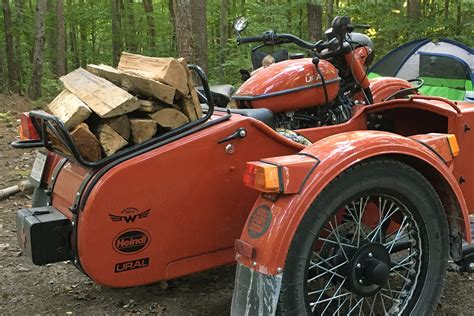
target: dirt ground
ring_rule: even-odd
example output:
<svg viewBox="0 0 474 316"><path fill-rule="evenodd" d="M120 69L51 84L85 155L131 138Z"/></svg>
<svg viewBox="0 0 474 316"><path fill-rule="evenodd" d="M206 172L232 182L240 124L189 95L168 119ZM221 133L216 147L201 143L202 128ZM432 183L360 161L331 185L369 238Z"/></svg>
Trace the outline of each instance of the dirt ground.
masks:
<svg viewBox="0 0 474 316"><path fill-rule="evenodd" d="M15 225L15 215L17 210L30 205L31 200L27 193L21 193L0 202L0 314L83 314L87 313L100 314L148 314L171 315L229 315L233 288L234 266L225 267L174 280L166 284L157 284L126 289L111 289L96 284L78 271L75 267L68 263L60 263L43 266L35 266L25 258L17 245ZM25 98L0 96L0 188L16 184L23 178L27 178L35 156L35 150L14 150L8 145L17 135L17 120L19 112L31 109L31 105ZM438 315L474 315L474 275L448 273L445 289L438 310ZM8 110L10 115L4 115Z"/></svg>

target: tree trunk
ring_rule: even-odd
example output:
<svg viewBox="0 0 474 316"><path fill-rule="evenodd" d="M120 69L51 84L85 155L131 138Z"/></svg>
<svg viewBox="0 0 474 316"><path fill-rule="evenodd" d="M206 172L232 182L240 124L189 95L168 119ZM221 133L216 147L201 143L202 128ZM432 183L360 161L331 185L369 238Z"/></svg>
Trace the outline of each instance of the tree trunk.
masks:
<svg viewBox="0 0 474 316"><path fill-rule="evenodd" d="M66 74L66 38L65 34L64 13L64 0L56 0L56 30L57 34L56 43L56 68L55 74L59 77Z"/></svg>
<svg viewBox="0 0 474 316"><path fill-rule="evenodd" d="M219 63L220 67L219 67L221 79L224 75L224 70L223 65L225 61L226 46L228 42L228 18L229 4L229 0L221 0L220 23L219 27L220 35L220 48Z"/></svg>
<svg viewBox="0 0 474 316"><path fill-rule="evenodd" d="M147 35L149 49L154 55L156 52L156 39L155 20L153 14L153 4L152 0L143 0L143 4L145 13L146 13L147 25Z"/></svg>
<svg viewBox="0 0 474 316"><path fill-rule="evenodd" d="M49 72L54 74L56 70L55 63L57 56L56 48L57 44L56 42L57 38L55 22L54 16L56 11L55 6L55 1L51 0L47 0L45 15L45 30L48 30L45 33L45 47L44 51L46 56L45 55L46 61L51 61L45 65L49 68Z"/></svg>
<svg viewBox="0 0 474 316"><path fill-rule="evenodd" d="M330 28L332 24L333 16L334 4L334 0L327 0L326 13L326 28Z"/></svg>
<svg viewBox="0 0 474 316"><path fill-rule="evenodd" d="M456 4L457 4L456 9L456 21L457 35L463 34L462 33L462 0L455 0L457 1Z"/></svg>
<svg viewBox="0 0 474 316"><path fill-rule="evenodd" d="M420 0L408 0L407 3L407 15L409 19L413 21L417 21L420 17L420 12L421 14L420 8L421 10Z"/></svg>
<svg viewBox="0 0 474 316"><path fill-rule="evenodd" d="M4 75L4 66L3 62L4 58L3 54L4 54L2 49L0 49L0 93L2 93L6 91L6 83Z"/></svg>
<svg viewBox="0 0 474 316"><path fill-rule="evenodd" d="M188 63L194 62L193 55L193 40L192 35L191 12L191 0L173 0L173 8L176 34L178 53L180 57L184 57Z"/></svg>
<svg viewBox="0 0 474 316"><path fill-rule="evenodd" d="M450 0L445 0L444 5L444 19L445 21L448 20L449 16L449 8Z"/></svg>
<svg viewBox="0 0 474 316"><path fill-rule="evenodd" d="M308 20L308 24L309 36L311 41L316 41L322 38L322 7L321 0L308 0L307 5Z"/></svg>
<svg viewBox="0 0 474 316"><path fill-rule="evenodd" d="M174 7L174 0L168 0L168 8L170 16L171 26L171 43L170 48L172 52L175 52L177 48L176 42L177 44L176 31L176 27Z"/></svg>
<svg viewBox="0 0 474 316"><path fill-rule="evenodd" d="M126 10L128 11L127 14L128 23L126 29L127 30L126 35L127 49L131 52L138 52L138 48L137 39L138 36L137 31L135 20L133 2L134 4L134 0L127 0L127 5Z"/></svg>
<svg viewBox="0 0 474 316"><path fill-rule="evenodd" d="M112 0L112 58L114 66L118 65L122 48L121 42L122 40L120 24L119 0Z"/></svg>
<svg viewBox="0 0 474 316"><path fill-rule="evenodd" d="M15 0L15 6L16 12L14 20L14 27L16 31L13 37L14 38L16 59L17 60L19 75L19 92L21 93L24 91L23 88L25 85L25 80L23 72L24 70L22 66L22 57L21 59L22 53L21 44L24 40L28 41L27 32L24 27L24 5L23 0ZM30 60L32 60L32 56L30 52Z"/></svg>
<svg viewBox="0 0 474 316"><path fill-rule="evenodd" d="M13 28L11 18L11 13L10 9L9 0L2 0L3 7L4 23L5 39L7 59L8 77L8 87L10 91L15 93L19 93L20 74L20 70L18 62L18 57L15 52L14 45Z"/></svg>
<svg viewBox="0 0 474 316"><path fill-rule="evenodd" d="M43 72L44 47L45 41L45 17L46 7L47 3L46 0L38 0L37 2L35 18L36 31L33 57L32 74L32 78L29 89L28 94L31 99L35 100L41 97L41 83Z"/></svg>
<svg viewBox="0 0 474 316"><path fill-rule="evenodd" d="M194 62L201 67L206 74L208 71L208 46L207 25L206 4L206 0L194 0L191 12L192 24L193 50Z"/></svg>
<svg viewBox="0 0 474 316"><path fill-rule="evenodd" d="M74 16L68 21L69 29L69 46L70 52L72 56L74 68L79 68L80 66L80 58L78 49L77 38L77 25L75 17ZM70 12L74 12L75 10L74 0L67 0L68 11Z"/></svg>

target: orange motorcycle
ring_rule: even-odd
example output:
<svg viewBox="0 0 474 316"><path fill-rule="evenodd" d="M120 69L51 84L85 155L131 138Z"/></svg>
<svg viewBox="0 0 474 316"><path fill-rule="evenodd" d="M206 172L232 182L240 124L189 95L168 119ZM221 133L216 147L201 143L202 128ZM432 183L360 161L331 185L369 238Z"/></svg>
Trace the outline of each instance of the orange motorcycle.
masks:
<svg viewBox="0 0 474 316"><path fill-rule="evenodd" d="M243 84L234 96L239 109L215 108L205 75L195 66L190 66L202 77L206 104L202 118L96 162L89 162L81 156L59 118L34 110L22 118L23 133L38 134L39 140L13 142L16 147L44 147L34 164L32 175L37 187L34 207L20 210L17 216L19 244L36 265L68 260L95 282L112 287L129 287L167 280L227 264L237 264L232 315L377 314L423 315L433 313L441 294L449 260L451 269L470 272L474 267L469 216L474 210L473 172L471 151L473 147L474 104L418 95L410 82L393 78L367 79L366 70L372 51L369 39L352 33L356 26L346 17L336 17L326 42L309 43L292 35L269 32L261 36L239 39L240 43L259 42L290 42L311 50L315 57L282 61L262 69ZM52 133L62 142L61 149L53 145L49 138Z"/></svg>

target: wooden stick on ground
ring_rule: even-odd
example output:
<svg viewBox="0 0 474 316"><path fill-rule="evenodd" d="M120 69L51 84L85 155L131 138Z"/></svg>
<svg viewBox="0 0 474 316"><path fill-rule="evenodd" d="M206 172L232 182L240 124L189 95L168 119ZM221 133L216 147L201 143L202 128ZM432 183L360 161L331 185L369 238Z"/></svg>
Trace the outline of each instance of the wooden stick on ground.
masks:
<svg viewBox="0 0 474 316"><path fill-rule="evenodd" d="M25 181L21 181L19 184L9 187L0 190L0 200L2 200L21 191L25 191L33 187L32 183L28 180L23 180Z"/></svg>

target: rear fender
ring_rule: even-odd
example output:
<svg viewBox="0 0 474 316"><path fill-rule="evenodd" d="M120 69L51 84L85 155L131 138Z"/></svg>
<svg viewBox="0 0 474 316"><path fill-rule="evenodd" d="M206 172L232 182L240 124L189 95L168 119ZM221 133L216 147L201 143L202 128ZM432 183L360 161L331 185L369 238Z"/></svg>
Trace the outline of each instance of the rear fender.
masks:
<svg viewBox="0 0 474 316"><path fill-rule="evenodd" d="M236 258L239 263L265 275L278 275L282 273L287 253L295 232L302 218L309 207L327 185L347 169L367 159L379 157L391 157L412 165L430 180L443 201L451 227L451 234L456 233L458 244L462 237L471 243L468 210L460 188L450 169L450 162L443 161L439 155L433 149L419 141L390 133L375 131L354 131L335 135L318 141L305 149L300 153L317 157L320 162L308 176L299 193L295 194L281 194L273 198L267 194L262 194L257 200L244 228L240 239L236 241ZM258 235L253 232L256 224L262 228ZM436 179L444 184L434 183L433 179ZM437 178L432 175L437 174Z"/></svg>

